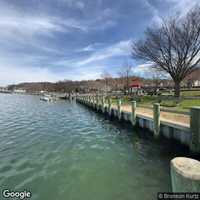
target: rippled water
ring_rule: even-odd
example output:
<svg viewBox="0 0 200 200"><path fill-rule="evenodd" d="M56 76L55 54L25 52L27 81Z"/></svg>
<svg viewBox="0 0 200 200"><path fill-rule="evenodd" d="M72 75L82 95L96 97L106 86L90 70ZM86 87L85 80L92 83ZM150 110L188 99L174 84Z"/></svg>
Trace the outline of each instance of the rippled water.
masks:
<svg viewBox="0 0 200 200"><path fill-rule="evenodd" d="M54 103L41 102L37 96L0 94L0 187L15 190L21 190L26 189L32 192L32 199L37 200L142 200L147 200L156 199L157 191L170 191L169 161L170 157L166 151L167 147L164 145L147 138L141 137L134 130L126 128L108 120L102 116L78 104L64 101L58 101Z"/></svg>

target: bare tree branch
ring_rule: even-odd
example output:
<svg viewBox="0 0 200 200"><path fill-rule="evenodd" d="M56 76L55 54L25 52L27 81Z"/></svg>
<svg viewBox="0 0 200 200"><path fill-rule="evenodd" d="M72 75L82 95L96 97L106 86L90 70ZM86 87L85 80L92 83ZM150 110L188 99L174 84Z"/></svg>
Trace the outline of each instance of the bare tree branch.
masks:
<svg viewBox="0 0 200 200"><path fill-rule="evenodd" d="M167 21L163 21L162 25L158 28L148 28L145 33L145 38L136 42L132 44L132 54L133 58L155 63L157 67L167 72L171 76L175 83L175 95L180 97L180 84L183 79L194 71L197 67L200 62L200 7L196 6L195 8L191 9L185 17L179 18L176 16Z"/></svg>

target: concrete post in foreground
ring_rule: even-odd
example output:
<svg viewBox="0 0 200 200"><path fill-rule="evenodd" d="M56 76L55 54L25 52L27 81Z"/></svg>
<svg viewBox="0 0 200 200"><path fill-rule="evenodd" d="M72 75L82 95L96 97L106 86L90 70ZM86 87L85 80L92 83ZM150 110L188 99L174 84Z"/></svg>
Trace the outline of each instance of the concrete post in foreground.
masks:
<svg viewBox="0 0 200 200"><path fill-rule="evenodd" d="M118 99L117 105L118 115L118 119L121 119L121 99Z"/></svg>
<svg viewBox="0 0 200 200"><path fill-rule="evenodd" d="M136 101L132 101L132 108L131 117L131 121L132 125L136 125Z"/></svg>
<svg viewBox="0 0 200 200"><path fill-rule="evenodd" d="M199 192L200 190L200 162L196 160L188 158L182 157L178 157L171 160L171 173L172 191L175 192Z"/></svg>
<svg viewBox="0 0 200 200"><path fill-rule="evenodd" d="M153 106L153 120L154 134L155 137L159 137L160 131L160 105L159 103L155 103Z"/></svg>
<svg viewBox="0 0 200 200"><path fill-rule="evenodd" d="M191 138L190 149L193 153L200 153L200 107L192 107L190 111L191 112L190 115L191 113L190 122L190 128L192 136Z"/></svg>

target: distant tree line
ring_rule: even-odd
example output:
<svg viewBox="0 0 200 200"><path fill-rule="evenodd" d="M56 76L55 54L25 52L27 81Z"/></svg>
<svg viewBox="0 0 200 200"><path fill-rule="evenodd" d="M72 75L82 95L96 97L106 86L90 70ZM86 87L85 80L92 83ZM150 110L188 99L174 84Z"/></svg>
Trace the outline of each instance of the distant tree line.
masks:
<svg viewBox="0 0 200 200"><path fill-rule="evenodd" d="M30 82L17 84L13 85L9 85L8 88L10 90L21 89L25 90L29 93L37 93L43 91L51 92L70 93L85 93L89 92L98 93L106 93L112 91L120 91L126 93L130 83L134 80L139 80L143 83L144 87L155 87L155 80L151 79L147 79L135 76L127 75L126 70L125 70L123 76L116 78L110 77L112 76L107 73L103 73L101 79L92 80L74 81L66 80L53 83L54 82ZM163 82L162 83L163 87L168 87L172 86L172 81L168 79L162 79L159 83Z"/></svg>

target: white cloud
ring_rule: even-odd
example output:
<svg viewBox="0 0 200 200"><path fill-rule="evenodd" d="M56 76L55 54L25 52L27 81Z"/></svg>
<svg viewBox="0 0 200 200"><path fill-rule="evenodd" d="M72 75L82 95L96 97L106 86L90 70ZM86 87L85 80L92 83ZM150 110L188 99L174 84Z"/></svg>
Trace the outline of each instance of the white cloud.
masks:
<svg viewBox="0 0 200 200"><path fill-rule="evenodd" d="M152 63L143 63L145 64L141 64L132 68L134 69L132 70L134 75L140 76L143 77L148 77L152 76L150 74L152 70Z"/></svg>
<svg viewBox="0 0 200 200"><path fill-rule="evenodd" d="M80 68L75 70L75 72L71 72L71 73L69 72L67 73L67 77L72 80L87 80L100 78L102 73L102 69L103 67L99 65L100 66L94 66L86 68Z"/></svg>
<svg viewBox="0 0 200 200"><path fill-rule="evenodd" d="M17 6L12 7L5 3L0 2L0 54L7 62L0 61L0 83L7 82L5 83L24 81L40 81L45 80L54 81L66 78L73 79L82 79L98 78L107 63L107 67L114 65L113 59L121 56L127 57L130 53L130 46L131 40L123 40L105 47L108 38L105 38L105 44L94 43L80 49L76 41L69 41L73 43L72 48L68 53L69 45L66 48L67 40L77 36L76 32L80 33L80 38L78 38L78 42L89 43L91 39L98 41L98 38L89 38L87 34L92 32L93 33L107 29L116 25L121 16L120 12L116 12L116 8L106 8L108 5L102 7L98 5L93 7L95 8L88 13L89 4L86 4L86 1L76 0L58 0L66 3L64 8L71 9L70 12L55 14L56 12L49 13L50 4L39 12L33 10L29 13ZM179 11L182 14L199 2L199 0L165 0L172 4L171 8L165 12L169 11L169 15ZM147 0L143 0L145 8L151 11L152 14L149 20L150 25L153 23L160 24L163 13ZM149 75L149 64L147 63L134 68L133 73L146 76ZM57 33L65 34L67 38L61 45L63 37L58 37ZM68 17L70 13L75 10L78 14L73 17ZM67 68L62 68L63 73L52 73L57 70L57 65L60 71L62 66ZM21 57L22 52L14 52L13 50L18 49L25 52ZM127 29L118 34L127 34L129 29ZM46 57L39 57L40 53L42 56L44 51ZM64 59L64 55L70 55L71 57ZM46 63L45 67L40 63ZM118 35L112 38L117 39ZM69 38L67 34L71 34ZM46 65L50 62L50 66ZM57 59L62 56L62 59ZM53 71L50 67L54 68ZM160 3L164 2L160 0Z"/></svg>
<svg viewBox="0 0 200 200"><path fill-rule="evenodd" d="M106 47L104 47L98 48L104 44L100 43L97 43L91 44L79 50L76 51L79 52L91 52L89 56L82 58L75 58L71 59L68 58L56 61L52 64L56 65L63 66L69 67L67 66L72 66L75 68L83 67L87 67L89 65L99 65L99 63L113 57L121 56L125 56L126 57L130 55L130 51L131 45L130 47L131 41L131 39L127 40L120 41L116 43Z"/></svg>
<svg viewBox="0 0 200 200"><path fill-rule="evenodd" d="M0 37L4 39L10 39L18 41L21 39L23 40L25 38L32 39L36 36L44 35L47 36L54 36L56 32L60 32L65 33L76 31L88 32L89 31L104 30L117 24L113 19L114 11L108 8L103 10L99 10L99 14L98 14L91 18L82 18L64 17L60 15L48 15L43 13L43 15L39 14L40 15L32 15L28 13L22 12L14 7L12 7L5 3L0 2ZM65 2L66 2L69 7L77 8L84 11L86 5L83 1L65 0L59 0Z"/></svg>
<svg viewBox="0 0 200 200"><path fill-rule="evenodd" d="M24 67L14 67L10 66L0 65L0 85L5 85L23 82L28 82L47 81L52 81L54 82L60 80L65 78L60 75L61 74L57 75L54 73L53 73L46 68Z"/></svg>
<svg viewBox="0 0 200 200"><path fill-rule="evenodd" d="M73 70L70 68L66 68L59 72L56 72L47 67L37 67L29 65L19 65L19 62L18 64L16 59L13 63L8 63L4 60L0 59L0 86L5 86L10 84L14 84L22 82L34 82L47 81L54 82L67 79L74 80L84 80L95 79L99 78L101 74L104 67L105 66L97 65L87 66L81 67L77 67L73 68ZM32 57L31 56L28 60L31 62Z"/></svg>
<svg viewBox="0 0 200 200"><path fill-rule="evenodd" d="M58 18L54 17L47 17L49 16L43 17L21 17L17 16L9 17L4 17L0 16L0 28L1 30L0 35L8 36L8 37L13 35L14 37L21 36L27 36L31 37L35 35L40 35L45 34L43 35L53 36L54 31L55 32L67 32L71 30L73 28L85 31L86 29L85 27L80 25L76 20L72 19L68 19L64 21Z"/></svg>
<svg viewBox="0 0 200 200"><path fill-rule="evenodd" d="M83 10L85 8L85 4L81 1L77 1L76 3L75 1L75 5L78 9Z"/></svg>
<svg viewBox="0 0 200 200"><path fill-rule="evenodd" d="M0 54L3 55L0 59L0 85L4 85L22 82L27 82L48 81L56 81L64 79L64 75L63 74L55 73L45 66L37 67L34 64L40 63L40 61L47 58L43 55L37 55L39 56L31 55L22 55L19 57L15 57L14 58L12 54L4 54L1 52Z"/></svg>
<svg viewBox="0 0 200 200"><path fill-rule="evenodd" d="M94 51L95 49L94 50L94 46L95 45L91 44L85 47L78 51L84 51L82 52L87 51L85 52L90 51Z"/></svg>
<svg viewBox="0 0 200 200"><path fill-rule="evenodd" d="M102 49L98 50L94 53L93 53L88 57L84 59L83 59L76 63L79 66L85 65L90 63L103 60L109 58L117 56L129 55L130 53L130 46L131 40L124 40L126 41L121 41L117 43Z"/></svg>
<svg viewBox="0 0 200 200"><path fill-rule="evenodd" d="M163 78L170 78L170 75L164 71L160 70L159 72L158 69L154 68L155 64L154 64L150 62L146 62L148 63L141 64L137 66L134 67L132 71L134 75L135 75L146 78L154 78L155 76L159 76Z"/></svg>
<svg viewBox="0 0 200 200"><path fill-rule="evenodd" d="M65 30L66 32L67 28L72 28L77 29L81 31L87 32L89 28L86 24L82 23L84 22L80 20L79 21L72 18L71 19L69 18L67 19L63 19L57 20L57 22L58 24L59 22L62 27L64 25L66 29Z"/></svg>
<svg viewBox="0 0 200 200"><path fill-rule="evenodd" d="M186 15L186 14L189 10L197 5L200 5L200 1L198 0L167 0L165 1L171 4L171 8L168 11L168 16L164 16L162 11L158 9L149 2L149 0L143 0L143 2L146 8L151 11L152 15L151 22L149 23L159 25L161 24L163 20L162 17L166 17L167 18L175 15L176 14L181 17L182 16ZM164 2L162 1L164 0L160 0L159 4L160 3Z"/></svg>
<svg viewBox="0 0 200 200"><path fill-rule="evenodd" d="M176 13L182 16L183 16L192 8L197 5L200 5L200 1L198 0L166 0L170 3L173 4L173 7L171 12Z"/></svg>
<svg viewBox="0 0 200 200"><path fill-rule="evenodd" d="M101 46L105 43L101 43L95 42L97 43L92 43L88 45L77 50L75 51L78 52L85 52L96 51L101 47L103 47Z"/></svg>
<svg viewBox="0 0 200 200"><path fill-rule="evenodd" d="M61 0L59 1L65 3L68 7L73 8L80 9L81 10L85 8L85 3L84 2L79 0L80 1L74 0Z"/></svg>
<svg viewBox="0 0 200 200"><path fill-rule="evenodd" d="M159 10L150 3L149 2L148 0L143 0L144 6L151 12L152 16L151 21L150 23L153 24L160 25L162 21L162 20Z"/></svg>

